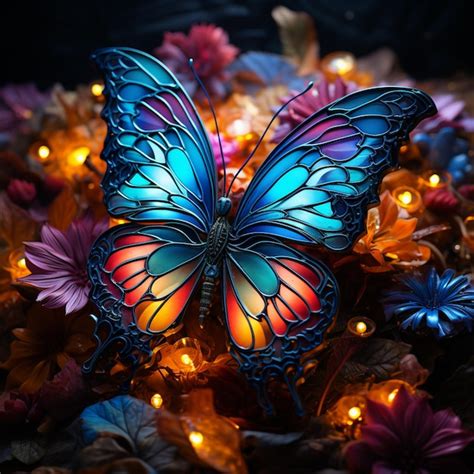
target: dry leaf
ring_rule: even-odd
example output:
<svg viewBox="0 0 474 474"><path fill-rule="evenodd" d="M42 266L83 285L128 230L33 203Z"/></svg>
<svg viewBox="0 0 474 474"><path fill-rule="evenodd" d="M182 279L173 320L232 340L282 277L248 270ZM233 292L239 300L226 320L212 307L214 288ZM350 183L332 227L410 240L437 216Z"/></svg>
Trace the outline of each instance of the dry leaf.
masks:
<svg viewBox="0 0 474 474"><path fill-rule="evenodd" d="M272 10L272 17L277 24L279 29L279 34L283 47L283 54L298 64L298 72L302 75L314 72L319 61L319 44L314 23L310 15L305 12L295 12L283 6L278 6Z"/></svg>
<svg viewBox="0 0 474 474"><path fill-rule="evenodd" d="M61 230L66 230L74 219L77 217L78 211L78 206L72 190L70 187L65 187L52 203L49 208L48 219L49 224L54 227Z"/></svg>
<svg viewBox="0 0 474 474"><path fill-rule="evenodd" d="M2 193L0 196L0 240L4 240L10 250L20 247L24 241L32 240L36 230L35 222L33 221L26 211L15 204L10 200L6 194Z"/></svg>

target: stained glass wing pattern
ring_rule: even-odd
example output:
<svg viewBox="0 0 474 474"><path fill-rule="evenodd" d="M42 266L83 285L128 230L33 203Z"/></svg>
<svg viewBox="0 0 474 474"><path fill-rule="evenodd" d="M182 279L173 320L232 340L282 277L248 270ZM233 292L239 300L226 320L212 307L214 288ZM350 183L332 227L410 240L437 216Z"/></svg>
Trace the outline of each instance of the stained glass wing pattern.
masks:
<svg viewBox="0 0 474 474"><path fill-rule="evenodd" d="M378 187L385 172L396 165L398 145L422 118L434 114L436 109L430 97L420 90L396 87L380 87L355 92L333 103L311 116L285 138L273 151L258 170L244 195L238 210L233 229L236 240L255 234L270 235L304 244L320 244L335 252L348 249L363 231L368 205L378 201Z"/></svg>
<svg viewBox="0 0 474 474"><path fill-rule="evenodd" d="M250 239L238 245L230 245L224 261L223 285L225 318L233 347L232 352L239 362L241 369L257 388L263 405L269 408L270 404L266 398L265 382L271 377L285 375L288 368L300 367L299 362L303 353L315 348L321 343L325 332L332 322L337 310L338 292L337 285L331 273L324 265L276 240L267 237L263 239ZM297 369L292 381L287 380L289 387L294 390L295 383L300 374ZM294 399L298 403L298 396L293 392Z"/></svg>
<svg viewBox="0 0 474 474"><path fill-rule="evenodd" d="M91 297L100 309L103 315L121 315L122 325L126 327L132 324L144 333L159 334L173 325L183 313L200 278L204 264L205 243L201 242L197 233L186 227L174 225L162 226L126 224L113 227L101 236L95 244L89 260L89 274L92 285Z"/></svg>
<svg viewBox="0 0 474 474"><path fill-rule="evenodd" d="M175 222L190 226L202 232L208 232L213 222L216 197L217 174L211 146L207 134L192 102L173 74L157 59L145 53L127 48L108 48L97 51L93 56L104 76L106 103L102 114L108 125L108 132L102 156L107 163L107 171L102 183L106 204L110 214L137 222Z"/></svg>

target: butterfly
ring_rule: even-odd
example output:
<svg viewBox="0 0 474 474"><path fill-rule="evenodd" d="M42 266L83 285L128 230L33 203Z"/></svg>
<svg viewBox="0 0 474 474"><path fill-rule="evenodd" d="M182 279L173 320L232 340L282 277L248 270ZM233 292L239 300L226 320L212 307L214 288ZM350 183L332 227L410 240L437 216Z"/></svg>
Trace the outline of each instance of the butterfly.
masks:
<svg viewBox="0 0 474 474"><path fill-rule="evenodd" d="M294 386L302 373L300 361L303 354L319 346L336 315L340 298L335 277L325 265L301 250L301 246L318 245L335 252L348 250L364 231L367 208L378 200L378 187L384 173L395 166L398 144L421 119L436 112L435 105L429 96L419 90L399 87L381 87L356 92L336 101L312 115L290 133L270 154L257 171L240 201L233 221L229 219L232 203L229 197L230 186L219 194L216 164L208 135L192 101L178 80L162 62L147 54L130 48L107 48L98 51L93 56L104 76L106 102L102 114L109 128L101 157L107 162L107 170L102 182L106 207L112 216L130 221L111 228L95 242L89 260L88 272L92 284L91 297L101 312L99 322L108 326L109 334L88 366L88 371L106 345L119 339L126 357L131 357L135 348L147 352L149 338L163 333L178 323L197 288L201 286L200 319L208 317L212 296L218 284L221 288L223 315L232 353L250 382L257 388L262 406L272 410L265 387L269 379L281 376L287 381L299 412L302 408Z"/></svg>

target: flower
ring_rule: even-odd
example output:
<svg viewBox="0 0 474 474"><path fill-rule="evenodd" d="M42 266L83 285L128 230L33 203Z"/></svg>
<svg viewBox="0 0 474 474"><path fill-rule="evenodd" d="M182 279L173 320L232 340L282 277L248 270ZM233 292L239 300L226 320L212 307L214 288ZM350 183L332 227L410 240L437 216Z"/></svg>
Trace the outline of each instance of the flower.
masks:
<svg viewBox="0 0 474 474"><path fill-rule="evenodd" d="M461 328L465 326L471 332L474 318L474 288L468 276L455 276L455 272L451 269L446 269L440 277L434 268L431 268L426 278L406 274L399 278L405 289L398 291L389 291L385 299L385 312L388 319L396 316L402 320L401 327L405 329L411 326L415 330L425 327L437 333L438 337L450 336L456 333Z"/></svg>
<svg viewBox="0 0 474 474"><path fill-rule="evenodd" d="M15 390L6 392L0 395L0 427L7 428L5 427L12 428L27 424L36 424L43 418L43 413L37 402L37 395L33 395Z"/></svg>
<svg viewBox="0 0 474 474"><path fill-rule="evenodd" d="M420 151L421 155L429 161L432 168L449 171L454 183L460 182L474 172L474 161L469 155L469 142L462 138L458 137L455 129L451 127L444 127L435 134L419 133L413 136L413 141L417 146Z"/></svg>
<svg viewBox="0 0 474 474"><path fill-rule="evenodd" d="M154 50L154 54L162 60L178 77L183 83L191 96L197 95L202 97L202 92L198 90L198 85L187 61L192 57L195 70L211 96L223 97L226 91L225 84L229 77L226 67L233 62L238 53L238 49L229 43L228 35L223 29L210 24L206 25L192 25L188 35L180 32L165 32L163 44Z"/></svg>
<svg viewBox="0 0 474 474"><path fill-rule="evenodd" d="M0 132L6 132L7 136L16 131L27 121L33 116L34 112L44 106L50 100L50 93L41 93L34 84L29 84L20 84L16 85L12 84L7 85L0 89Z"/></svg>
<svg viewBox="0 0 474 474"><path fill-rule="evenodd" d="M236 140L222 136L221 137L222 150L225 164L228 165L231 161L232 157L236 155L239 151L239 146ZM218 170L222 170L223 166L218 136L214 133L210 133L210 140L214 156Z"/></svg>
<svg viewBox="0 0 474 474"><path fill-rule="evenodd" d="M355 90L356 84L349 82L347 83L338 76L333 84L322 78L315 87L289 104L286 109L279 116L279 124L272 138L272 142L279 142L293 129L307 118L325 106ZM290 96L282 98L282 103L286 102L298 92L293 90Z"/></svg>
<svg viewBox="0 0 474 474"><path fill-rule="evenodd" d="M449 189L443 188L438 189L433 189L426 191L423 197L423 201L426 207L431 210L437 212L447 213L454 212L458 207L460 203L456 196Z"/></svg>
<svg viewBox="0 0 474 474"><path fill-rule="evenodd" d="M32 183L24 180L16 179L12 179L9 184L6 191L8 195L12 202L19 205L26 205L30 204L35 199L37 194L35 185Z"/></svg>
<svg viewBox="0 0 474 474"><path fill-rule="evenodd" d="M401 387L391 406L367 400L366 424L361 428L361 438L348 444L345 451L345 457L351 473L375 473L379 474L402 473L446 473L448 467L454 468L454 472L465 472L455 467L462 467L461 461L456 459L456 455L474 440L474 435L462 429L460 419L450 410L433 411L426 399L422 399L408 393L405 388Z"/></svg>
<svg viewBox="0 0 474 474"><path fill-rule="evenodd" d="M34 305L28 314L26 327L14 329L13 334L16 339L12 342L10 356L0 367L9 371L7 378L7 389L18 388L21 392L33 393L40 389L44 382L52 377L59 368L63 368L71 358L81 363L86 360L94 346L92 338L94 322L87 313L77 313L66 318L62 310L46 310L38 305Z"/></svg>
<svg viewBox="0 0 474 474"><path fill-rule="evenodd" d="M417 224L417 218L399 219L399 208L389 192L385 191L381 196L381 201L378 207L369 210L367 221L367 234L358 241L354 248L354 252L361 255L370 257L369 259L365 258L362 262L363 270L370 272L385 272L393 270L395 266L403 267L423 265L429 260L431 253L429 248L419 244L412 240L412 236Z"/></svg>
<svg viewBox="0 0 474 474"><path fill-rule="evenodd" d="M37 301L42 301L47 308L59 308L65 306L66 314L80 310L87 304L90 285L86 272L86 268L89 251L96 238L107 229L107 220L96 221L88 214L85 218L74 221L65 232L59 230L47 224L42 227L41 234L41 242L25 242L25 254L31 275L24 277L21 281L32 285L43 290L38 294Z"/></svg>
<svg viewBox="0 0 474 474"><path fill-rule="evenodd" d="M474 131L474 119L467 114L465 110L465 102L452 94L436 94L431 96L435 103L437 110L437 114L424 120L417 126L417 130L428 132L437 131L444 127L452 127L469 132Z"/></svg>

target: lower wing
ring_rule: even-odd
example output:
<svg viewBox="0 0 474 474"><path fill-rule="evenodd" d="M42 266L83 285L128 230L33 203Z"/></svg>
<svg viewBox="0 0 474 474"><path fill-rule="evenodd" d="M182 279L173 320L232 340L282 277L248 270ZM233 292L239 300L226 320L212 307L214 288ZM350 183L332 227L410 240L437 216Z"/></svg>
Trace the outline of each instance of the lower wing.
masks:
<svg viewBox="0 0 474 474"><path fill-rule="evenodd" d="M322 342L325 331L330 326L337 311L338 291L336 282L332 274L324 265L273 239L258 239L229 245L224 264L223 285L225 317L233 348L232 352L241 365L241 369L258 389L262 404L271 410L271 406L266 397L265 384L269 378L284 375L297 405L302 410L294 388L296 380L302 374L296 371L292 380L288 379L288 369L296 369L303 354L315 348Z"/></svg>
<svg viewBox="0 0 474 474"><path fill-rule="evenodd" d="M123 327L136 326L141 333L159 334L174 324L183 313L201 275L204 264L205 244L201 242L197 234L187 228L176 226L143 226L132 224L127 224L114 227L101 236L95 243L90 256L88 269L92 286L91 297L104 316L120 318Z"/></svg>

